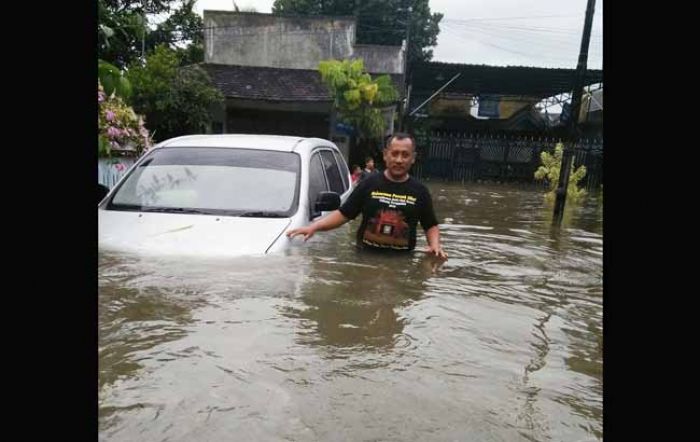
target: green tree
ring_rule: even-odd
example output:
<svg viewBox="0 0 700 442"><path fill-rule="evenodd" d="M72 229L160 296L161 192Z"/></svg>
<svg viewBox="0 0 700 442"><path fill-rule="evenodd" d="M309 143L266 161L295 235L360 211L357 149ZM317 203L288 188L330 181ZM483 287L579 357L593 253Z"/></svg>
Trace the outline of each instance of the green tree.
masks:
<svg viewBox="0 0 700 442"><path fill-rule="evenodd" d="M353 16L357 16L357 43L366 44L400 45L406 34L407 8L411 5L409 61L428 61L432 59L433 53L429 47L436 45L439 32L439 23L444 15L440 13L431 13L428 0L275 0L272 11L276 13L285 14Z"/></svg>
<svg viewBox="0 0 700 442"><path fill-rule="evenodd" d="M137 62L130 66L127 76L131 83L133 90L131 102L136 111L145 115L154 137L161 140L180 135L203 132L211 121L210 108L223 104L223 96L211 83L209 76L202 68L196 65L180 67L182 54L162 44L156 48L152 54L148 56L144 65Z"/></svg>
<svg viewBox="0 0 700 442"><path fill-rule="evenodd" d="M98 0L98 57L120 68L126 67L141 58L142 50L147 54L153 51L155 47L165 44L184 54L180 59L182 63L189 64L203 61L203 45L202 18L194 12L195 0ZM158 20L162 20L158 25L148 25Z"/></svg>
<svg viewBox="0 0 700 442"><path fill-rule="evenodd" d="M127 101L131 94L131 85L128 80L118 68L102 60L98 60L98 79L103 88L107 96L114 94Z"/></svg>
<svg viewBox="0 0 700 442"><path fill-rule="evenodd" d="M171 15L151 32L147 41L147 49L151 50L164 43L178 52L181 66L203 62L204 60L203 19L193 10L197 0L183 0L180 7L172 11Z"/></svg>
<svg viewBox="0 0 700 442"><path fill-rule="evenodd" d="M546 198L551 199L555 198L557 188L559 183L559 176L561 168L563 149L563 143L558 143L555 148L554 156L544 150L541 154L541 160L542 164L535 172L534 177L539 180L546 179L549 183L549 192L546 193ZM579 200L587 194L586 189L578 187L578 183L586 176L586 167L582 165L569 174L569 183L567 187L567 200L574 202ZM572 159L572 169L573 167L573 157Z"/></svg>
<svg viewBox="0 0 700 442"><path fill-rule="evenodd" d="M360 150L367 150L367 143L372 139L381 137L385 130L385 121L382 114L382 108L393 105L398 98L398 93L388 75L379 76L374 79L364 71L364 65L362 59L341 61L335 60L322 61L319 65L319 70L322 80L328 89L334 101L334 107L337 111L341 121L352 126L357 131L356 135L361 143Z"/></svg>

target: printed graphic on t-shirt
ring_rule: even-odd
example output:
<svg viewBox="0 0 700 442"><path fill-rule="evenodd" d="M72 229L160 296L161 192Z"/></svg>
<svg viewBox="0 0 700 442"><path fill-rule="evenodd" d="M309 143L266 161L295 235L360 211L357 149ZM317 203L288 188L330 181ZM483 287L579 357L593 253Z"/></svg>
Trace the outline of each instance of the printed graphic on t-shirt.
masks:
<svg viewBox="0 0 700 442"><path fill-rule="evenodd" d="M362 236L362 240L365 244L376 247L403 249L408 249L410 242L410 228L401 209L410 206L415 206L417 199L413 196L375 190L370 193L370 198L385 207L377 210L374 214L368 221Z"/></svg>
<svg viewBox="0 0 700 442"><path fill-rule="evenodd" d="M373 217L369 219L363 235L363 242L374 247L387 247L403 249L407 249L409 245L409 225L405 221L403 213L399 210L381 209Z"/></svg>
<svg viewBox="0 0 700 442"><path fill-rule="evenodd" d="M400 206L415 205L417 200L415 197L408 195L402 195L396 194L389 192L384 192L376 190L370 193L370 197L374 200L376 200L383 204L385 204L392 208Z"/></svg>

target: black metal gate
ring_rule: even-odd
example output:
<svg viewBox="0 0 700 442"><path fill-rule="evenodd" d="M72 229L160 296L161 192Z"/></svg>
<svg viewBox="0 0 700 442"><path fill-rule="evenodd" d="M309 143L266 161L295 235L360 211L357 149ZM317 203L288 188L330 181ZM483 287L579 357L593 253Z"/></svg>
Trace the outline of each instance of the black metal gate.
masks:
<svg viewBox="0 0 700 442"><path fill-rule="evenodd" d="M450 181L502 181L535 182L534 173L541 164L540 155L543 151L553 153L557 143L562 140L550 137L494 135L468 134L446 134L434 133L424 137L417 137L417 159L413 169L413 174L421 178L435 178ZM574 167L585 164L587 171L583 183L589 190L598 188L602 183L602 170L603 144L600 138L580 140L575 146Z"/></svg>

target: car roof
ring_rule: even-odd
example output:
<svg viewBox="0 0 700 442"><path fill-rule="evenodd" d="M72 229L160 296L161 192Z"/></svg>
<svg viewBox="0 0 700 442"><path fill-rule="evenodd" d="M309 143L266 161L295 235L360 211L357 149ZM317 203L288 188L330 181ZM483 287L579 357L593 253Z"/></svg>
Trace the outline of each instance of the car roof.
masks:
<svg viewBox="0 0 700 442"><path fill-rule="evenodd" d="M329 141L317 138L307 138L296 136L266 135L249 134L209 134L205 135L192 135L173 138L160 143L157 147L211 147L232 148L255 149L282 151L290 152L313 148L321 144L329 145ZM301 143L309 140L319 142L317 143Z"/></svg>

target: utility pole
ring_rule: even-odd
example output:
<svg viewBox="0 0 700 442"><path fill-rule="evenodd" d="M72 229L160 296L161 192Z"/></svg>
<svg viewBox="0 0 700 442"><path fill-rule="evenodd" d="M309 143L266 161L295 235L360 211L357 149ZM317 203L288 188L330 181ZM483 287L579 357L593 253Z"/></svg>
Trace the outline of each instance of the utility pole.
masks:
<svg viewBox="0 0 700 442"><path fill-rule="evenodd" d="M554 210L554 221L556 225L560 225L562 220L566 200L572 161L574 145L578 137L578 124L581 102L582 92L587 66L588 51L595 5L595 0L588 0L587 5L582 38L578 62L573 84L571 107L571 113L567 124L568 140L566 140L562 156L562 160L557 189Z"/></svg>
<svg viewBox="0 0 700 442"><path fill-rule="evenodd" d="M142 2L142 37L141 60L142 64L145 64L145 43L146 23L146 15L145 4L143 0Z"/></svg>
<svg viewBox="0 0 700 442"><path fill-rule="evenodd" d="M406 32L405 43L404 64L403 68L404 74L404 96L405 102L403 110L401 113L400 126L402 132L405 128L405 124L409 108L409 99L408 74L408 63L410 51L409 52L410 36L410 30L412 6L410 6L410 0L408 0L409 5L406 11Z"/></svg>

